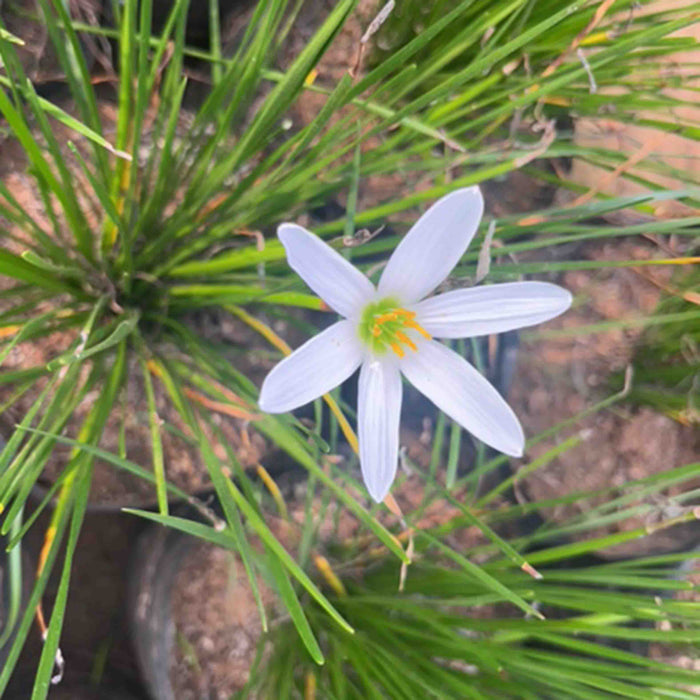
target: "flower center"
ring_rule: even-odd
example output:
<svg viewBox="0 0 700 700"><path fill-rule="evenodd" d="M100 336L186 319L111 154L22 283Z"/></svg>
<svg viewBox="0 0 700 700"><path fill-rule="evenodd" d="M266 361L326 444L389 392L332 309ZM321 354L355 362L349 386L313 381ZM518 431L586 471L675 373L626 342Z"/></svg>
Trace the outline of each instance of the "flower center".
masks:
<svg viewBox="0 0 700 700"><path fill-rule="evenodd" d="M416 314L400 307L395 299L388 298L372 303L366 307L361 317L358 329L361 340L367 345L374 354L381 355L390 349L400 358L405 355L405 346L413 351L417 351L417 345L406 333L415 332L429 341L431 337L415 320Z"/></svg>

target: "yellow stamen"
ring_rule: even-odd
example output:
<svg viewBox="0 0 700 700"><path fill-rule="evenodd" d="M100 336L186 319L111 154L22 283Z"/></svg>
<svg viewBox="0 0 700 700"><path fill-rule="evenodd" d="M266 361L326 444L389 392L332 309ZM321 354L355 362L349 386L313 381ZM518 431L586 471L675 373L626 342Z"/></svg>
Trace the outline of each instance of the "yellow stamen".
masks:
<svg viewBox="0 0 700 700"><path fill-rule="evenodd" d="M432 336L426 331L416 322L411 319L409 320L405 320L403 323L404 326L411 328L421 334L425 339L430 340L432 339Z"/></svg>
<svg viewBox="0 0 700 700"><path fill-rule="evenodd" d="M392 305L390 299L380 302L376 302L367 309L361 321L365 340L370 346L380 353L388 347L400 358L404 357L407 348L414 352L418 351L417 339L407 332L409 329L416 332L424 338L429 340L433 337L423 329L416 321L416 312Z"/></svg>
<svg viewBox="0 0 700 700"><path fill-rule="evenodd" d="M409 311L405 309L399 308L400 309L395 309L394 313L401 316L411 319L415 318L416 314L415 312Z"/></svg>
<svg viewBox="0 0 700 700"><path fill-rule="evenodd" d="M402 343L407 346L413 351L417 351L417 347L414 342L410 340L410 338L401 332L397 331L395 335L398 340Z"/></svg>
<svg viewBox="0 0 700 700"><path fill-rule="evenodd" d="M399 358L403 358L405 354L403 350L399 344L394 342L393 342L389 344L391 348L394 352Z"/></svg>

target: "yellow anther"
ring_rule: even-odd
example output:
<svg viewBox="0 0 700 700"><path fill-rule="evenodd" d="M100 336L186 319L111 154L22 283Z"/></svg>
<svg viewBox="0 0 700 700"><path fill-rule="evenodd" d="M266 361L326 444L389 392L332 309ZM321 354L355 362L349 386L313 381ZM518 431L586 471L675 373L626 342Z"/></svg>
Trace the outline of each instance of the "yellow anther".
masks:
<svg viewBox="0 0 700 700"><path fill-rule="evenodd" d="M372 329L372 334L374 337L378 337L381 333L381 328L379 324L375 323Z"/></svg>
<svg viewBox="0 0 700 700"><path fill-rule="evenodd" d="M399 358L403 358L405 354L403 350L399 344L391 341L390 346L393 351Z"/></svg>
<svg viewBox="0 0 700 700"><path fill-rule="evenodd" d="M404 326L411 328L416 331L426 339L431 341L432 336L416 322L410 319L403 322Z"/></svg>
<svg viewBox="0 0 700 700"><path fill-rule="evenodd" d="M403 333L398 330L395 334L397 339L402 343L407 346L413 351L417 351L417 347L413 341L409 337Z"/></svg>
<svg viewBox="0 0 700 700"><path fill-rule="evenodd" d="M390 312L385 314L379 315L375 317L375 321L378 325L389 321L393 321L398 320L398 314L395 312Z"/></svg>

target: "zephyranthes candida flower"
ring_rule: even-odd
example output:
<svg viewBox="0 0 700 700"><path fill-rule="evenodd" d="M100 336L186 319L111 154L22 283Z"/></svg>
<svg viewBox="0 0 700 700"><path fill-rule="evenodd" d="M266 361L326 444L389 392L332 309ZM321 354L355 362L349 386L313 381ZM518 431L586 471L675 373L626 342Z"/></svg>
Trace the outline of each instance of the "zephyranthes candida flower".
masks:
<svg viewBox="0 0 700 700"><path fill-rule="evenodd" d="M441 410L483 442L510 456L522 456L525 435L516 416L494 387L462 357L433 338L463 338L498 333L543 322L565 311L572 303L569 291L548 282L527 281L460 289L428 297L455 267L475 234L483 212L483 199L477 186L453 191L434 204L411 229L391 255L377 286L325 242L298 225L286 223L279 226L278 235L285 248L289 264L315 293L344 318L315 336L273 368L264 381L259 400L261 410L271 413L288 412L330 391L359 369L358 433L362 474L369 493L378 502L384 499L396 474L399 445L399 422L402 399L402 375Z"/></svg>

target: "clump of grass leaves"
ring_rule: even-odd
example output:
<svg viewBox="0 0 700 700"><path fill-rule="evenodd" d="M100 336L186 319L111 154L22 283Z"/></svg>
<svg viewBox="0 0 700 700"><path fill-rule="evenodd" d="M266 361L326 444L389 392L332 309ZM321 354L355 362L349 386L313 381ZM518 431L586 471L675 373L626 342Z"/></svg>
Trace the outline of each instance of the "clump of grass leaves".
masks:
<svg viewBox="0 0 700 700"><path fill-rule="evenodd" d="M421 563L409 574L408 590L430 593L440 605L385 593L331 600L304 571L309 557L291 558L265 525L259 486L246 478L232 453L222 460L202 431L212 414L187 396L190 385L219 403L230 400L223 386L254 408L257 391L248 378L186 323L192 312L214 306L257 325L255 318L286 319L298 308L320 308L287 269L280 246L270 238L262 251L242 231L272 232L276 224L347 193L371 176L409 172L422 187L358 213L351 195L346 215L316 230L329 236L377 224L453 189L524 168L545 181L553 175L537 161L544 156L584 158L613 172L625 156L615 151L577 147L564 123L544 146L538 132L511 134L511 125L605 110L621 121L635 121L637 109L659 109L656 129L698 134L696 125L672 123L661 114L682 102L663 95L662 88L681 79L659 75L661 57L688 44L670 34L696 19L698 6L641 15L632 0L611 4L564 0L489 0L449 3L423 20L419 33L392 34L393 47L354 79L349 73L335 84L307 79L355 6L354 0L339 0L288 68L276 71L274 59L300 5L279 0L258 2L240 44L226 56L218 38L218 7L211 2L211 50L193 49L184 43L188 0L175 0L161 34L151 35L152 0L113 2L113 29L73 22L61 0L39 0L40 9L74 104L70 113L37 93L14 51L19 40L1 28L0 115L23 150L51 227L47 231L0 183L0 214L3 220L0 272L15 283L5 290L0 324L3 359L17 343L41 339L58 329L75 331L73 346L48 363L2 374L0 381L13 389L4 410L24 395L37 397L0 454L0 501L14 587L10 605L15 637L0 675L0 694L6 688L59 552L64 558L31 698L46 698L59 644L73 559L88 500L94 460L99 457L155 483L160 512L141 515L239 551L249 573L263 570L282 599L310 657L334 673L343 659L334 656L340 633L357 642L379 623L370 611L391 612L386 630L396 629L402 616L426 622L417 636L406 626L384 645L342 645L366 680L378 658L397 659L395 641L408 652L437 640L429 658L451 658L463 648L469 663L494 669L504 663L512 675L490 675L497 688L511 688L517 673L528 678L550 658L547 668L575 698L584 676L600 679L602 698L628 688L633 674L648 698L651 685L685 681L683 673L649 665L633 671L627 655L579 639L573 631L628 636L625 620L676 614L671 601L660 607L629 594L620 601L602 590L616 577L631 578L618 566L587 577L588 593L563 570L538 587L511 569L527 541L497 545L512 556L481 570L440 540L441 533L419 537L421 552L439 551L462 565L461 573ZM599 227L589 221L624 207L649 215L657 201L675 197L697 207L697 190L659 191L652 175L670 168L652 159L633 175L650 188L647 195L538 212L536 226L514 217L497 221L498 256L562 247L555 261L501 264L490 271L493 279L582 268L600 264L566 258L571 242L640 234L640 226ZM153 408L153 386L161 383L200 452L226 517L216 526L170 516L167 495L183 496L165 480L161 426ZM313 441L291 417L261 417L253 425L309 471L310 488L351 511L391 554L390 569L409 559L398 540L344 488L349 475L331 463L321 468L320 408ZM102 452L99 442L108 418L119 409L128 367L140 370L149 403L153 468ZM535 628L537 621L450 621L447 611L457 590L461 607L505 599L529 610L529 601L580 610L582 618ZM80 41L86 32L108 37L116 48L116 126L107 133ZM23 536L54 497L50 535L25 613L19 615L19 552ZM189 81L184 66L189 57L209 67L211 88L183 130L179 118ZM26 499L57 444L73 447L50 494L30 512ZM324 106L309 124L285 131L282 120L305 89L324 95ZM437 662L394 680L397 689L416 676L453 678L466 697L490 694ZM698 220L645 223L644 233L690 235ZM60 436L88 391L98 396L75 436ZM387 235L352 251L358 262L393 248L397 239ZM664 576L642 561L631 566L645 586L660 586ZM73 143L59 143L52 128L57 121L74 134ZM463 259L458 274L473 278L476 252ZM565 560L578 552L553 549L547 556ZM247 545L253 532L264 543L262 553ZM527 650L527 641L538 635L545 648ZM314 533L311 518L305 526L307 553ZM585 39L586 62L572 49ZM602 656L585 667L578 654ZM471 642L476 627L485 646Z"/></svg>
<svg viewBox="0 0 700 700"><path fill-rule="evenodd" d="M601 493L568 495L543 502L479 511L473 502L459 507L463 512L432 531L426 529L416 534L416 556L401 596L396 593L396 568L392 561L348 557L337 570L344 573L342 588L336 584L330 600L356 631L352 636L341 630L313 605L305 608L313 631L322 644L327 663L319 668L299 645L294 626L288 621L278 625L260 645L258 663L248 685L237 697L309 697L309 687L321 698L500 698L531 700L556 699L605 700L611 698L697 698L698 670L667 662L668 657L697 659L700 619L694 594L699 589L685 579L699 553L644 554L619 560L600 558L600 551L643 537L649 532L696 519L692 507L683 506L697 498L697 489L677 499L681 516L600 536L600 526L653 515L654 507L643 499L673 484L697 482L700 464L629 483L621 490L607 489L610 501L560 525L540 523L504 545L489 527L503 528L540 508L568 504ZM513 551L526 552L528 564L536 566L542 579L534 579L519 569ZM462 533L476 522L484 536L478 544ZM512 596L532 608L526 615L516 609ZM458 481L457 488L473 485L473 477ZM466 544L449 548L450 537Z"/></svg>

